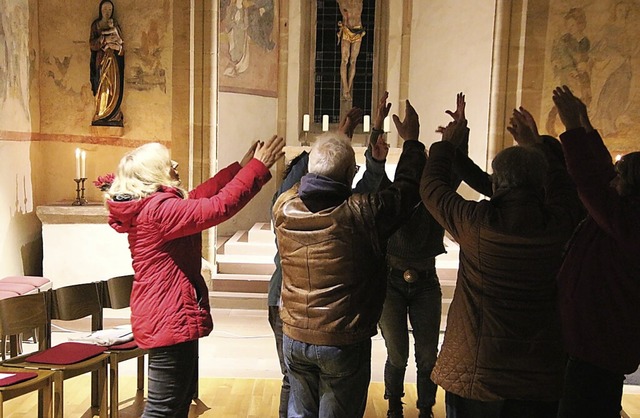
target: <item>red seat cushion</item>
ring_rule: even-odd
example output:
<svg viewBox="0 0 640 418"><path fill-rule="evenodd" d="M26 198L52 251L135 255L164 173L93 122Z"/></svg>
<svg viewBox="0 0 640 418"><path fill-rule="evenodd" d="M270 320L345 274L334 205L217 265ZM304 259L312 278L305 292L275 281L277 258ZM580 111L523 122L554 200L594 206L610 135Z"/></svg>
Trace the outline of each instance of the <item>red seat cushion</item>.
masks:
<svg viewBox="0 0 640 418"><path fill-rule="evenodd" d="M107 347L92 344L88 344L73 342L65 342L43 351L35 354L26 358L26 361L36 363L40 363L62 365L74 364L103 353Z"/></svg>
<svg viewBox="0 0 640 418"><path fill-rule="evenodd" d="M14 297L19 296L19 294L15 292L11 291L0 290L0 299L4 299Z"/></svg>
<svg viewBox="0 0 640 418"><path fill-rule="evenodd" d="M0 281L0 290L5 291L9 291L14 292L21 295L32 291L36 288L35 286L28 284L15 283L3 282Z"/></svg>
<svg viewBox="0 0 640 418"><path fill-rule="evenodd" d="M138 347L135 341L129 341L124 343L108 346L108 351L115 350L129 350L134 349Z"/></svg>
<svg viewBox="0 0 640 418"><path fill-rule="evenodd" d="M38 374L34 372L0 372L6 374L11 374L11 376L0 378L0 387L8 386L14 384L34 378L38 376Z"/></svg>
<svg viewBox="0 0 640 418"><path fill-rule="evenodd" d="M33 285L35 287L39 287L50 282L50 280L46 278L38 276L9 276L0 279L0 282L15 283L20 283Z"/></svg>

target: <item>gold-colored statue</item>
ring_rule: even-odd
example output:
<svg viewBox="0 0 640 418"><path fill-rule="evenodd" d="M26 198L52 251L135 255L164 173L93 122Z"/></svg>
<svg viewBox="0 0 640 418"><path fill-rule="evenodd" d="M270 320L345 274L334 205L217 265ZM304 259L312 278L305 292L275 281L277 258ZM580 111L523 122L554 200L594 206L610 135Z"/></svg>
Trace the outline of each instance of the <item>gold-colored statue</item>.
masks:
<svg viewBox="0 0 640 418"><path fill-rule="evenodd" d="M99 17L92 23L90 39L91 57L90 74L92 89L95 99L95 109L91 125L98 126L123 126L123 115L120 109L123 95L124 73L124 50L121 30L114 16L114 3L110 0L101 0L99 7Z"/></svg>

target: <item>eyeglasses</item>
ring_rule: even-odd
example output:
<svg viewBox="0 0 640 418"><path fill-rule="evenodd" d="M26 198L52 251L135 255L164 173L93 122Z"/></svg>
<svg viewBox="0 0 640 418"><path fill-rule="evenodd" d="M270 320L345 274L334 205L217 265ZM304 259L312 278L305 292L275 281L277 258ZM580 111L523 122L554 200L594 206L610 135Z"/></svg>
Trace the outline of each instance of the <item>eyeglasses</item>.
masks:
<svg viewBox="0 0 640 418"><path fill-rule="evenodd" d="M177 169L179 165L179 163L173 160L171 160L171 167L173 170L177 170Z"/></svg>

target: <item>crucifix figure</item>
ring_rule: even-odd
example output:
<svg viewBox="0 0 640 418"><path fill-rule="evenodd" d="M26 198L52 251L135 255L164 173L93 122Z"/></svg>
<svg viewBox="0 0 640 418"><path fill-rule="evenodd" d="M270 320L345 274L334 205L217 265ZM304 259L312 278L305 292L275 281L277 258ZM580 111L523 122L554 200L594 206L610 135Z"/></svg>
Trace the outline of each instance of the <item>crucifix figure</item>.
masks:
<svg viewBox="0 0 640 418"><path fill-rule="evenodd" d="M350 100L356 68L356 61L360 50L362 38L364 37L365 31L362 25L361 17L363 6L363 0L337 0L338 5L342 16L342 21L338 21L338 42L341 46L341 61L340 70L342 94L345 100Z"/></svg>

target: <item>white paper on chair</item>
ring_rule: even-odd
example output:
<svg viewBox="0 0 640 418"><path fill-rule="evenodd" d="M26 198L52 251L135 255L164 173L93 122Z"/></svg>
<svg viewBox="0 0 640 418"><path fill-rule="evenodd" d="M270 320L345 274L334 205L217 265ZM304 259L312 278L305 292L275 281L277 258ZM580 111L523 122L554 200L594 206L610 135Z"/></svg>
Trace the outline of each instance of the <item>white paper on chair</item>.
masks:
<svg viewBox="0 0 640 418"><path fill-rule="evenodd" d="M15 373L0 373L0 380L7 378L12 377L16 375Z"/></svg>
<svg viewBox="0 0 640 418"><path fill-rule="evenodd" d="M70 337L69 341L81 342L100 345L103 346L108 346L125 343L133 340L133 335L130 325L126 325L108 329L96 331L88 335L84 336Z"/></svg>

